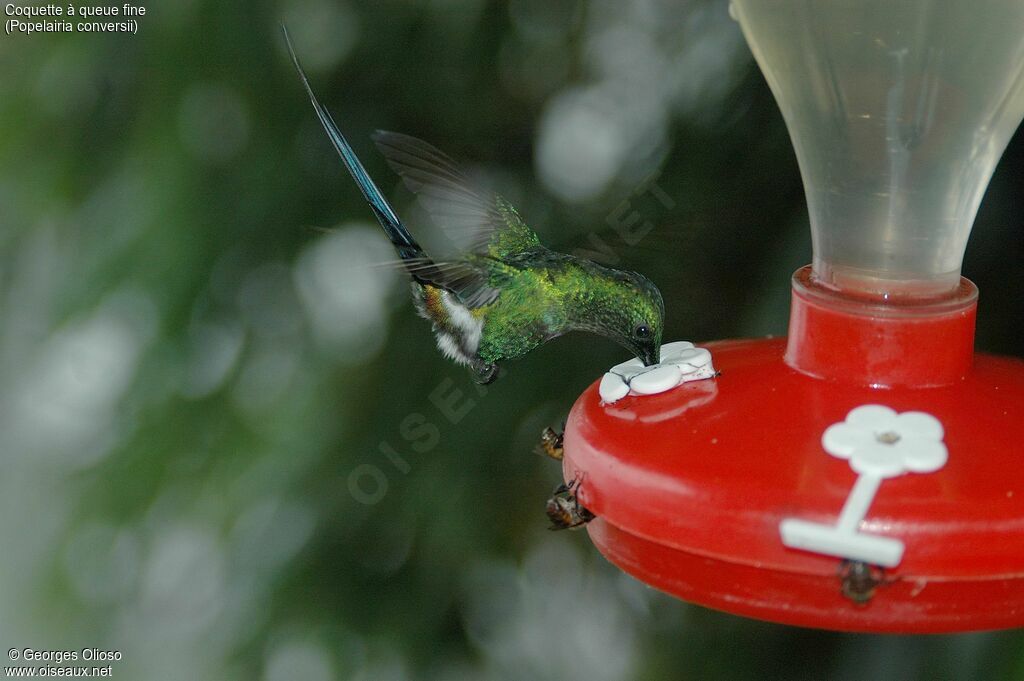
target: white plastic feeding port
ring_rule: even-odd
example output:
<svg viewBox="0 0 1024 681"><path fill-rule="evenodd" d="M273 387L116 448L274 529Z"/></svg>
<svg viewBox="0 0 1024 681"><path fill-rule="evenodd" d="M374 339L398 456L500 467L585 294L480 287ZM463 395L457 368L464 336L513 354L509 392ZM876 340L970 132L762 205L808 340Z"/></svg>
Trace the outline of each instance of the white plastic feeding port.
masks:
<svg viewBox="0 0 1024 681"><path fill-rule="evenodd" d="M898 476L907 472L926 473L939 470L945 463L949 454L943 441L944 429L935 417L922 412L897 413L888 407L868 404L852 409L843 422L831 425L822 435L822 445L829 454L849 460L850 466L859 476L834 526L797 519L784 519L780 524L781 539L786 546L843 558L862 561L884 567L893 567L899 564L904 550L903 541L859 532L859 528L883 479Z"/></svg>
<svg viewBox="0 0 1024 681"><path fill-rule="evenodd" d="M599 387L599 392L603 403L613 403L629 394L638 395L651 395L665 392L685 382L710 378L716 375L712 362L711 352L706 349L696 347L691 343L684 340L663 345L661 349L661 360L659 364L645 367L641 361L635 358L615 366L604 375Z"/></svg>

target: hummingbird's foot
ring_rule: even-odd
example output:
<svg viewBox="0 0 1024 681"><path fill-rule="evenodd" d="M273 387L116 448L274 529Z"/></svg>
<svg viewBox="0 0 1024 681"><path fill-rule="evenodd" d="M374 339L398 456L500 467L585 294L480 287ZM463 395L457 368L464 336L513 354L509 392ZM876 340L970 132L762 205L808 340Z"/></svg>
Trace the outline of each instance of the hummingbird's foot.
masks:
<svg viewBox="0 0 1024 681"><path fill-rule="evenodd" d="M535 449L536 452L547 456L558 461L563 460L563 442L564 436L563 432L559 432L550 427L545 427L541 435L541 442Z"/></svg>
<svg viewBox="0 0 1024 681"><path fill-rule="evenodd" d="M471 365L472 370L475 374L474 378L476 382L482 385L487 385L494 381L497 377L499 373L499 366L495 363L488 364L478 360Z"/></svg>
<svg viewBox="0 0 1024 681"><path fill-rule="evenodd" d="M577 479L567 484L559 485L555 490L553 496L546 502L546 513L551 523L550 530L578 529L593 520L596 516L590 511L581 505L576 494L581 480Z"/></svg>

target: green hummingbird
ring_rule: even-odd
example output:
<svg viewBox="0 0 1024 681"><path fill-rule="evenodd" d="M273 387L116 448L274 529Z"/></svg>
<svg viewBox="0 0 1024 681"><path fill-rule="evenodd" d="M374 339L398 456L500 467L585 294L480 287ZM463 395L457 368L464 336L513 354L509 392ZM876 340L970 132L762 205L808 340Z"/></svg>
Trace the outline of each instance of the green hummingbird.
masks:
<svg viewBox="0 0 1024 681"><path fill-rule="evenodd" d="M326 109L318 102L285 31L288 50L323 128L399 256L399 263L411 277L414 301L420 315L431 322L440 352L457 363L469 366L478 382L487 384L496 378L499 362L519 358L544 343L571 331L588 331L617 341L648 366L659 362L665 305L658 287L639 273L618 270L544 247L513 206L499 196L483 194L472 187L454 161L426 142L398 133L377 131L372 138L392 169L400 175L408 188L420 196L434 220L453 237L464 237L465 251L455 258L435 261L418 245L371 178Z"/></svg>

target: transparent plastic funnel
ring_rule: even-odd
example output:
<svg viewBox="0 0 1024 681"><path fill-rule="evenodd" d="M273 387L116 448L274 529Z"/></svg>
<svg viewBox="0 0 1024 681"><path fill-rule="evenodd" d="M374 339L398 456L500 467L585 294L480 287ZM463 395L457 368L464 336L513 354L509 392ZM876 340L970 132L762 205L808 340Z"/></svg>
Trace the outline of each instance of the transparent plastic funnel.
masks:
<svg viewBox="0 0 1024 681"><path fill-rule="evenodd" d="M1024 0L733 0L731 8L783 112L799 161L809 208L814 249L813 273L817 282L851 295L892 300L940 298L957 288L964 250L980 202L997 161L1024 114Z"/></svg>

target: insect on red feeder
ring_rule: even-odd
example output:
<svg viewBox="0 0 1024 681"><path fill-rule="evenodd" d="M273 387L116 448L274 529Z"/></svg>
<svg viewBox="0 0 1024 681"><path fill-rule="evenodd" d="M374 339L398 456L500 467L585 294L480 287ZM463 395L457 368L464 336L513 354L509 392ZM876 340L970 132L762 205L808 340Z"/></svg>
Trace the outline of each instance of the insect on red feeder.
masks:
<svg viewBox="0 0 1024 681"><path fill-rule="evenodd" d="M622 364L584 392L572 409L564 438L564 472L584 506L598 516L587 528L598 550L626 572L682 599L737 614L803 626L873 632L947 632L1024 626L1024 361L973 352L977 288L959 275L970 228L995 165L1024 114L1024 4L1002 0L876 0L837 2L733 0L731 8L780 106L795 147L807 195L814 247L813 264L794 274L788 339L717 341L698 348L673 345L658 368Z"/></svg>

